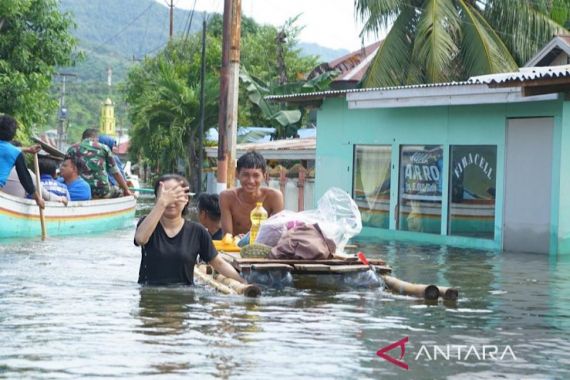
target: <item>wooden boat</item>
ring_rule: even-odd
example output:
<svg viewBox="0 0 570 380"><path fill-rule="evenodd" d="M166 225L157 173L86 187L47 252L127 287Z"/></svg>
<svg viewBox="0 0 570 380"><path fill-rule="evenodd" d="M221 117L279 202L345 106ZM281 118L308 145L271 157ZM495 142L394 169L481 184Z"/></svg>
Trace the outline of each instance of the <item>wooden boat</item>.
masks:
<svg viewBox="0 0 570 380"><path fill-rule="evenodd" d="M47 236L72 235L106 231L126 227L132 224L135 212L136 199L132 196L118 198L98 200L70 202L67 206L57 202L46 202L46 207L44 211L47 232ZM13 196L0 191L0 239L37 237L41 236L41 227L39 209L33 200L25 199Z"/></svg>

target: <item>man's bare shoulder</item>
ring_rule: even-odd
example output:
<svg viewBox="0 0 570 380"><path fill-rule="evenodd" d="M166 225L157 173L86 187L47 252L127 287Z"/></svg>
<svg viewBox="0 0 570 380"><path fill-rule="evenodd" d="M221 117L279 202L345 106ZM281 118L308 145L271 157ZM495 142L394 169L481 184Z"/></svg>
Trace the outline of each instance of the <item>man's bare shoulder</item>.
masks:
<svg viewBox="0 0 570 380"><path fill-rule="evenodd" d="M280 190L268 187L264 187L263 189L262 187L262 191L266 197L274 198L277 197L282 197L282 194Z"/></svg>

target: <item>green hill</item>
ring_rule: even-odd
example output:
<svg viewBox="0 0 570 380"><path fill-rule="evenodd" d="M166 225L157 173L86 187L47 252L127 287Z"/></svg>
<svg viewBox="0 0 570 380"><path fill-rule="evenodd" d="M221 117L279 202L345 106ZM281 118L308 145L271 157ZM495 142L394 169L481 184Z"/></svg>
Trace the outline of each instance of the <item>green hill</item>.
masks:
<svg viewBox="0 0 570 380"><path fill-rule="evenodd" d="M66 102L69 118L69 127L68 132L70 141L77 141L83 129L98 126L99 111L101 103L109 94L107 83L107 68L111 67L113 71L113 89L112 98L116 104L117 127L127 126L126 107L117 91L117 85L126 77L129 67L148 55L153 55L163 47L168 40L169 26L169 9L162 3L152 0L60 0L60 7L63 12L69 12L76 23L76 29L71 32L78 40L78 49L85 57L77 66L70 68L60 68L60 72L71 73L77 76L68 79L66 85ZM201 28L203 13L196 13L192 16L190 10L174 9L174 34L180 36L187 32L190 18L192 18L189 33L197 33ZM320 55L325 62L346 52L325 48L313 44L298 44L304 54ZM53 90L54 97L59 97L61 89L61 80L56 77ZM45 129L54 128L57 123L55 114Z"/></svg>

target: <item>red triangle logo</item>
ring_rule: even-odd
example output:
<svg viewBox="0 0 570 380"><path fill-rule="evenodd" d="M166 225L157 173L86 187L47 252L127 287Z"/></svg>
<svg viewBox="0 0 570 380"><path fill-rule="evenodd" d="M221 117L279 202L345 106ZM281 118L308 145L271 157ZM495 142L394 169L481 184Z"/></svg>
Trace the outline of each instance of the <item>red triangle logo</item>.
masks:
<svg viewBox="0 0 570 380"><path fill-rule="evenodd" d="M402 360L405 354L405 345L408 341L410 337L404 337L404 338L387 346L384 347L377 351L376 355L385 360L403 369L408 370L409 366L404 362ZM386 353L397 347L400 347L400 356L398 360Z"/></svg>

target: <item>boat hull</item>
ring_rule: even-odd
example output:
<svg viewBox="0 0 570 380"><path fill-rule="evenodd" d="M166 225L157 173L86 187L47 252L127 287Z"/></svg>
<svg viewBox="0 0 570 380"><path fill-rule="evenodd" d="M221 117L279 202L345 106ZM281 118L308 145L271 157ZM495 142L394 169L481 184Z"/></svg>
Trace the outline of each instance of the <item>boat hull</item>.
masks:
<svg viewBox="0 0 570 380"><path fill-rule="evenodd" d="M47 202L44 212L46 224L47 236L75 235L106 231L130 226L133 221L136 205L136 199L130 196L121 198L98 200L71 202L66 206L57 202ZM38 207L33 200L23 199L9 195L0 191L0 239L11 238L25 238L41 236L41 225Z"/></svg>

